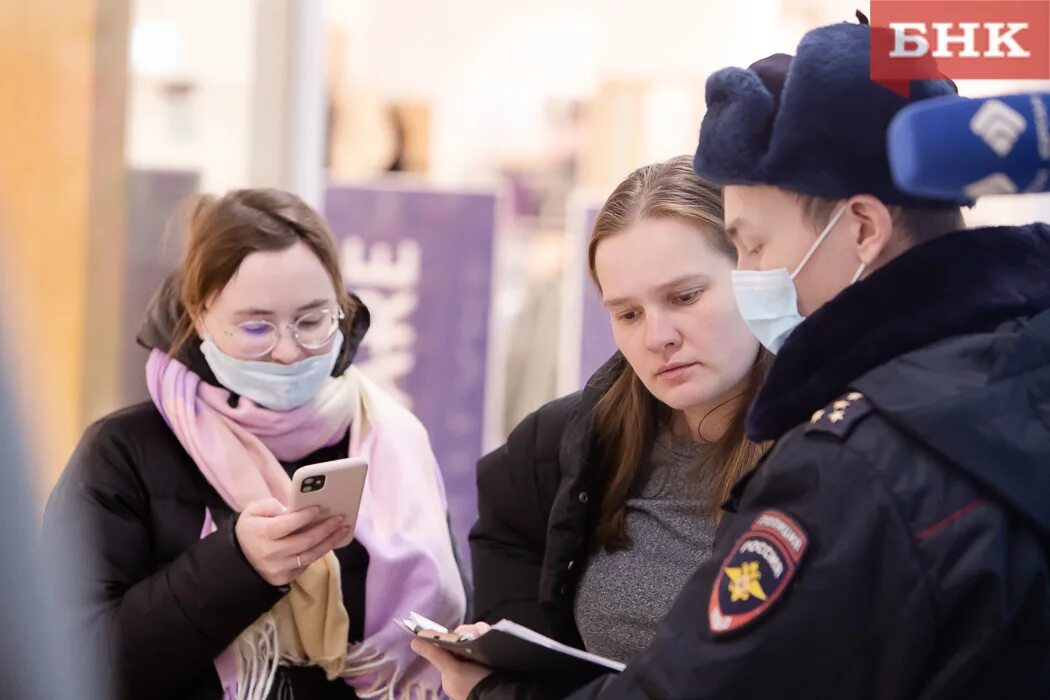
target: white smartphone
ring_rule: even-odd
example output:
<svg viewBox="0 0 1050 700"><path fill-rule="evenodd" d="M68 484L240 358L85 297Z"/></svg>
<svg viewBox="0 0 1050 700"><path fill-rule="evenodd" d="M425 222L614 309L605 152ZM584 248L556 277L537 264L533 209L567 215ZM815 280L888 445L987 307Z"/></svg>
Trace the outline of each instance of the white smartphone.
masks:
<svg viewBox="0 0 1050 700"><path fill-rule="evenodd" d="M334 548L346 547L352 541L368 469L367 461L360 458L347 458L301 467L294 473L288 501L288 510L294 511L313 506L319 507L324 516L339 515L344 516L344 524L350 528L350 534Z"/></svg>

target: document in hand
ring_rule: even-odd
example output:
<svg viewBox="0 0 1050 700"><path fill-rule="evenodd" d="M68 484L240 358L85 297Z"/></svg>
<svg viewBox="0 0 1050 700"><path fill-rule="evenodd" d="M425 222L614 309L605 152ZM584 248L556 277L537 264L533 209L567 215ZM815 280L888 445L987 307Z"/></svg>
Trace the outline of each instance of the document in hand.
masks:
<svg viewBox="0 0 1050 700"><path fill-rule="evenodd" d="M491 626L490 630L476 638L451 633L444 627L412 611L407 618L394 620L406 631L458 656L498 670L524 672L539 675L595 675L610 671L621 672L626 665L560 643L525 627L508 620L503 620Z"/></svg>

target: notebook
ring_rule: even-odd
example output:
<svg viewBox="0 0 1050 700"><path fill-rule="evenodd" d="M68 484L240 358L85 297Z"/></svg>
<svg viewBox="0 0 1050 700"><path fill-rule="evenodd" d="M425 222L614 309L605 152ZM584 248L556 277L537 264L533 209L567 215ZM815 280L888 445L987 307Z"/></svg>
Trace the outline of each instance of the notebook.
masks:
<svg viewBox="0 0 1050 700"><path fill-rule="evenodd" d="M460 635L412 611L406 619L394 619L396 623L408 632L465 659L499 670L521 672L537 675L594 675L625 670L624 664L565 645L509 620L503 620L491 626L490 630L475 638Z"/></svg>

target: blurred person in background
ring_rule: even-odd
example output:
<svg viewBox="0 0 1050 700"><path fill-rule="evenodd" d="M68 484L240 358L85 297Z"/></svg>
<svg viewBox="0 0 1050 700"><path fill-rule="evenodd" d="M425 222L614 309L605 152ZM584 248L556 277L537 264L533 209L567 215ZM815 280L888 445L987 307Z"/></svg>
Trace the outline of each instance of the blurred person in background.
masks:
<svg viewBox="0 0 1050 700"><path fill-rule="evenodd" d="M61 620L68 615L67 573L80 567L77 542L61 543L60 549L43 555L36 541L38 513L31 483L34 471L24 441L23 426L15 394L7 381L6 369L14 366L0 326L0 382L0 463L4 471L4 488L0 490L0 526L5 534L0 543L0 665L0 697L12 700L53 700L57 698L75 698L79 700L101 700L100 674L95 663L97 650L76 636L61 633Z"/></svg>
<svg viewBox="0 0 1050 700"><path fill-rule="evenodd" d="M334 241L323 218L292 194L258 188L198 199L190 215L188 246L181 266L154 298L138 340L152 350L145 370L151 401L118 411L89 426L51 496L43 521L45 540L53 544L79 543L86 553L87 573L75 575L78 630L102 653L119 697L201 699L436 697L439 674L410 652L392 615L411 609L453 626L462 622L467 596L448 526L444 486L425 430L418 420L350 365L370 321L367 309L344 288ZM370 468L357 524L319 515L316 509L288 512L284 504L297 468L352 455L367 458ZM352 544L332 550L353 525Z"/></svg>
<svg viewBox="0 0 1050 700"><path fill-rule="evenodd" d="M721 190L696 177L686 156L638 169L616 188L599 213L589 243L589 270L608 310L618 353L589 380L584 390L549 403L522 420L502 447L481 459L478 466L479 519L471 534L476 613L483 622L511 619L564 642L627 663L645 648L686 580L710 554L721 506L734 483L754 466L764 449L744 437L744 414L761 381L770 357L753 337L737 310L729 278L736 262L735 250L724 233Z"/></svg>

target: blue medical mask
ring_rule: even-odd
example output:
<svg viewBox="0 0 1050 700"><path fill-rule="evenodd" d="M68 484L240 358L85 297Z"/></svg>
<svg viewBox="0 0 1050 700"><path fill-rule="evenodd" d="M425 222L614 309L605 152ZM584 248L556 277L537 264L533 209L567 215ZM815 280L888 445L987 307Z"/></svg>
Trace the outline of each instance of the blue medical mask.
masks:
<svg viewBox="0 0 1050 700"><path fill-rule="evenodd" d="M829 234L846 210L844 204L832 218L794 271L790 272L785 268L760 271L756 270L735 270L731 273L734 294L740 314L759 342L775 355L792 331L806 319L798 311L797 291L793 281ZM850 283L856 283L866 268L862 262Z"/></svg>
<svg viewBox="0 0 1050 700"><path fill-rule="evenodd" d="M288 364L235 358L221 351L208 333L204 334L201 350L216 379L226 388L266 408L277 411L287 411L309 403L316 396L334 368L343 344L343 334L338 332L328 352Z"/></svg>

